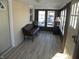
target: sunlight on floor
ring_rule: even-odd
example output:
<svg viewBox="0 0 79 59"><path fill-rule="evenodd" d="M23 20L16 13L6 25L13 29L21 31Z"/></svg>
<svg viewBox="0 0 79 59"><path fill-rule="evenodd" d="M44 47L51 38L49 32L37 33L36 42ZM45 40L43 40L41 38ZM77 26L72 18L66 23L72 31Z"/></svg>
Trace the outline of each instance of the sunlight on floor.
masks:
<svg viewBox="0 0 79 59"><path fill-rule="evenodd" d="M52 59L67 59L67 55L61 53L57 53Z"/></svg>

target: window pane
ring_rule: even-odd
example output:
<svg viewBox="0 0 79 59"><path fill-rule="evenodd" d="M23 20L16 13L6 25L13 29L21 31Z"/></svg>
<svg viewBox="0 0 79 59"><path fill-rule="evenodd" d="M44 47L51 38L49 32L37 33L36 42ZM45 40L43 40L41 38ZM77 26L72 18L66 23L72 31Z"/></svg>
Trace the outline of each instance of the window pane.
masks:
<svg viewBox="0 0 79 59"><path fill-rule="evenodd" d="M64 25L65 26L66 19L64 17L64 23L63 21Z"/></svg>
<svg viewBox="0 0 79 59"><path fill-rule="evenodd" d="M76 15L74 23L74 29L76 29L77 21L78 17Z"/></svg>
<svg viewBox="0 0 79 59"><path fill-rule="evenodd" d="M61 15L65 15L65 14L63 9L63 14Z"/></svg>
<svg viewBox="0 0 79 59"><path fill-rule="evenodd" d="M64 27L65 25L66 19L67 11L65 8L65 12L64 23Z"/></svg>
<svg viewBox="0 0 79 59"><path fill-rule="evenodd" d="M74 15L76 15L77 3L75 3L74 6Z"/></svg>
<svg viewBox="0 0 79 59"><path fill-rule="evenodd" d="M54 25L54 23L55 11L48 11L47 22L47 27L53 27Z"/></svg>
<svg viewBox="0 0 79 59"><path fill-rule="evenodd" d="M74 13L74 5L73 3L72 8L71 15L75 14Z"/></svg>
<svg viewBox="0 0 79 59"><path fill-rule="evenodd" d="M61 16L64 15L64 11L65 10L61 11Z"/></svg>
<svg viewBox="0 0 79 59"><path fill-rule="evenodd" d="M73 15L72 23L72 27L74 27L74 23L75 17Z"/></svg>
<svg viewBox="0 0 79 59"><path fill-rule="evenodd" d="M75 29L76 27L78 17L79 11L79 2L74 4L73 3L72 8L70 20L70 26L73 26L71 27Z"/></svg>
<svg viewBox="0 0 79 59"><path fill-rule="evenodd" d="M39 11L38 16L39 14L38 19L38 26L45 26L45 11Z"/></svg>
<svg viewBox="0 0 79 59"><path fill-rule="evenodd" d="M60 27L63 35L64 35L64 31L66 19L67 11L66 9L65 9L61 11L61 22L60 23L61 27Z"/></svg>
<svg viewBox="0 0 79 59"><path fill-rule="evenodd" d="M72 26L72 21L73 17L71 15L70 20L70 26Z"/></svg>
<svg viewBox="0 0 79 59"><path fill-rule="evenodd" d="M78 2L76 11L76 15L78 15L79 13L79 2Z"/></svg>
<svg viewBox="0 0 79 59"><path fill-rule="evenodd" d="M66 18L67 11L66 9L65 12L65 16Z"/></svg>
<svg viewBox="0 0 79 59"><path fill-rule="evenodd" d="M61 10L61 15L63 15L62 11Z"/></svg>

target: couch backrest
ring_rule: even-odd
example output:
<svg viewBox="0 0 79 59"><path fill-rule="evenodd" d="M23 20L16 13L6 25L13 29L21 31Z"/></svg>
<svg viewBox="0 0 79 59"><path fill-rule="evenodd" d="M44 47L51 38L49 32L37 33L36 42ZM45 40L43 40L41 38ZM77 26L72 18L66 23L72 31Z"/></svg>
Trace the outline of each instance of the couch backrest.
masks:
<svg viewBox="0 0 79 59"><path fill-rule="evenodd" d="M34 26L32 24L28 24L23 28L28 31L32 29Z"/></svg>

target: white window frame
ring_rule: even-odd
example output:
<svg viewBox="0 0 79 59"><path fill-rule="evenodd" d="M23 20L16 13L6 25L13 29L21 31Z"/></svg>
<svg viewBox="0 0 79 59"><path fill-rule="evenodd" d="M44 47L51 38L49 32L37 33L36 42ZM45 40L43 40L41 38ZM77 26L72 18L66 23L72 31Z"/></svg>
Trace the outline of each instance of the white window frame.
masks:
<svg viewBox="0 0 79 59"><path fill-rule="evenodd" d="M6 5L1 1L0 0L1 6L0 4L0 11L2 11L6 10ZM5 8L1 8L3 6Z"/></svg>
<svg viewBox="0 0 79 59"><path fill-rule="evenodd" d="M66 21L67 9L65 9L61 11L61 18L60 16L61 20L60 23L60 28L63 35L64 35L65 25Z"/></svg>
<svg viewBox="0 0 79 59"><path fill-rule="evenodd" d="M70 26L74 29L76 29L77 22L79 14L79 1L78 3L72 4L72 6L70 18Z"/></svg>

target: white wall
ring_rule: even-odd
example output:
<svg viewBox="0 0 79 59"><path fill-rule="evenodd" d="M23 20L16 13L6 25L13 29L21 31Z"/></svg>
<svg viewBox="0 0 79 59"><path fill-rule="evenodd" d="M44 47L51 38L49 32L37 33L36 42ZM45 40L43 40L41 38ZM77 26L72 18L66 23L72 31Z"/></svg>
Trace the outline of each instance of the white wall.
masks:
<svg viewBox="0 0 79 59"><path fill-rule="evenodd" d="M9 1L5 0L0 0L1 1L2 1L6 8L5 10L0 10L0 53L1 53L5 50L11 47L11 43L10 34L9 25L9 21L8 14L9 16L8 11L8 3L7 2Z"/></svg>
<svg viewBox="0 0 79 59"><path fill-rule="evenodd" d="M25 4L19 1L13 0L13 5L12 3L13 7L12 5L13 11L13 20L14 32L15 46L16 46L22 42L24 40L23 37L22 30L21 32L22 27L31 22L28 20L30 19L29 16L29 12L30 14L29 10L30 12L28 5Z"/></svg>

